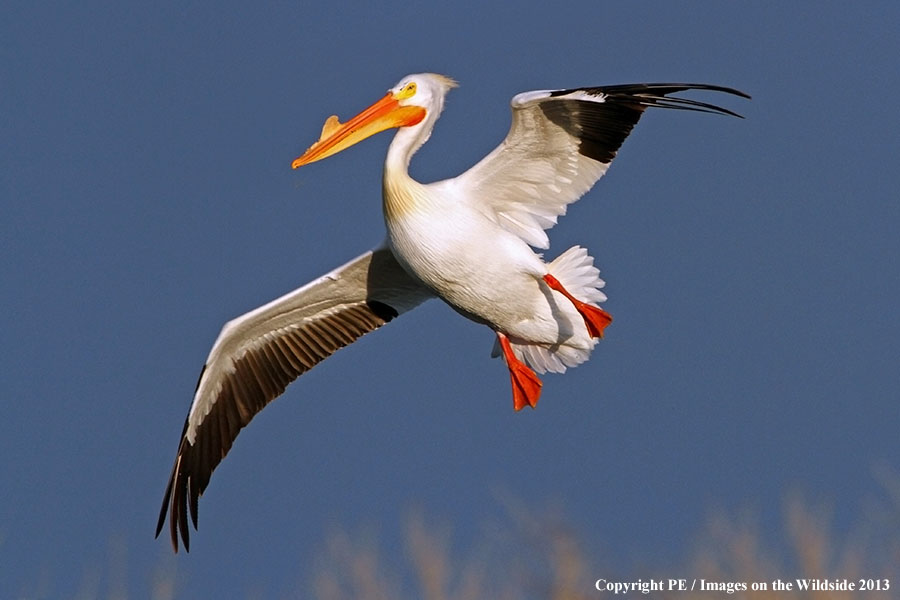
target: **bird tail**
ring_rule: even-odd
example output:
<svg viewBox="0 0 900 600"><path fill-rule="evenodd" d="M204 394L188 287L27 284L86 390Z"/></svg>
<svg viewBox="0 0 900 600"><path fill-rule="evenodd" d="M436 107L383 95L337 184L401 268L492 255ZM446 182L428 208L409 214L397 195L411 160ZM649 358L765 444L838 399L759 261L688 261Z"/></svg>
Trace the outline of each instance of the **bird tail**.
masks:
<svg viewBox="0 0 900 600"><path fill-rule="evenodd" d="M593 265L594 259L588 254L587 250L579 246L573 246L555 259L548 266L549 272L574 296L587 303L595 306L608 298L601 290L605 285L604 280L599 277L600 270Z"/></svg>
<svg viewBox="0 0 900 600"><path fill-rule="evenodd" d="M574 245L548 264L548 271L574 296L584 302L593 306L606 300L606 296L601 290L605 284L586 249ZM596 339L580 336L581 343L577 345L564 343L550 345L546 344L524 344L511 340L512 349L517 357L539 373L551 372L562 373L569 367L574 367L586 361L597 341ZM499 347L496 343L492 356L499 356ZM579 319L578 327L584 327Z"/></svg>

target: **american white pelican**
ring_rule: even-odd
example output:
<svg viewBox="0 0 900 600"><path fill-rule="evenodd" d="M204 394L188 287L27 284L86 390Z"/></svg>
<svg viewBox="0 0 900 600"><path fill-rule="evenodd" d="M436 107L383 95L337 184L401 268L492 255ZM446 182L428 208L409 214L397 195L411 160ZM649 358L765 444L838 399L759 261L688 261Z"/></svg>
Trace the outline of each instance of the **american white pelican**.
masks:
<svg viewBox="0 0 900 600"><path fill-rule="evenodd" d="M406 76L381 99L344 124L335 115L326 120L320 139L291 164L295 168L330 156L382 130L398 128L387 154L383 178L383 212L388 235L385 243L312 282L225 324L200 374L158 520L157 537L169 515L172 545L177 553L179 530L185 547L189 549L188 509L196 530L199 497L241 429L296 378L344 346L430 298L439 297L464 316L489 327L497 334L493 355L502 355L509 370L515 411L537 404L542 385L535 372L562 372L585 361L612 318L596 304L604 300L603 283L587 251L575 245L548 263L531 248L549 248L546 230L603 175L625 139L648 106L740 116L729 110L697 100L667 97L676 92L703 90L750 97L732 88L702 84L641 84L525 92L512 98L512 127L500 146L459 177L428 184L417 183L406 172L412 156L429 137L442 109L446 93L457 84L445 76L427 73Z"/></svg>

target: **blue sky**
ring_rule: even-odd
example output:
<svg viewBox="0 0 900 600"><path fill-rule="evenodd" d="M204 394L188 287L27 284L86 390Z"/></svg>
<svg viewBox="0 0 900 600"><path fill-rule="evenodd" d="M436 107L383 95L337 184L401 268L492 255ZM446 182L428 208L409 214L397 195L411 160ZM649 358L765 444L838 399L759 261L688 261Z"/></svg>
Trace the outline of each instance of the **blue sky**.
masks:
<svg viewBox="0 0 900 600"><path fill-rule="evenodd" d="M502 514L505 493L536 507L561 504L590 547L652 563L677 557L714 508L753 508L776 538L784 495L798 488L833 505L836 525L847 528L879 488L871 470L898 465L900 324L895 301L900 294L897 114L900 8L889 3L827 4L639 3L430 4L386 3L343 10L334 3L84 4L62 6L7 2L0 13L2 167L0 171L0 390L5 416L0 422L0 588L25 595L69 598L93 571L106 572L112 547L127 548L126 586L139 598L159 571L177 570L180 597L231 597L253 588L273 597L303 580L331 530L377 527L392 546L411 507L447 520L461 546L477 538L481 523ZM346 118L378 98L404 74L428 69L459 80L431 140L413 160L412 175L427 181L459 174L495 146L509 127L508 99L525 90L649 81L697 81L738 87L754 100L704 96L746 115L744 120L669 111L647 112L605 178L551 231L551 258L577 242L590 249L603 273L614 323L588 363L562 376L547 376L539 409L513 414L505 366L489 357L493 334L433 301L324 362L293 385L243 432L202 499L191 554L171 558L168 541L152 539L156 515L199 369L223 323L335 267L381 241L380 170L390 135L385 133L324 162L293 172L289 162L316 139L328 114Z"/></svg>

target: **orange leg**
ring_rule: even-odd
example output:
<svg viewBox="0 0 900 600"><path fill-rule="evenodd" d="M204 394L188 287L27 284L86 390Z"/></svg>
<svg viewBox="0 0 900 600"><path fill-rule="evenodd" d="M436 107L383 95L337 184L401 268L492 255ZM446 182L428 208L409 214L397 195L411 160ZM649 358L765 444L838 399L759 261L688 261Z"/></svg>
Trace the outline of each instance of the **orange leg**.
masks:
<svg viewBox="0 0 900 600"><path fill-rule="evenodd" d="M612 322L612 317L604 310L581 301L573 297L552 274L546 274L543 278L550 288L559 292L571 301L584 320L590 335L595 338L602 338L604 329Z"/></svg>
<svg viewBox="0 0 900 600"><path fill-rule="evenodd" d="M527 406L536 407L541 391L542 383L535 373L517 358L514 354L508 339L504 334L497 332L503 355L509 370L513 394L514 410L518 411Z"/></svg>

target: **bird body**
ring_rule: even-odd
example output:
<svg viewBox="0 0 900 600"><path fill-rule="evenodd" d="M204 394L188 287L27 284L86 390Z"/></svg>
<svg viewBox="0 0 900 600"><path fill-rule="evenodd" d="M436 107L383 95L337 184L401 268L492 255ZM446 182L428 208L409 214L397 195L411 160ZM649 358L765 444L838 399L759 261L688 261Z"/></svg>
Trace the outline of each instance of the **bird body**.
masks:
<svg viewBox="0 0 900 600"><path fill-rule="evenodd" d="M198 500L241 429L294 380L339 349L431 298L438 297L464 316L491 328L496 334L493 356L502 356L509 372L515 410L537 405L542 383L535 373L560 372L586 361L612 318L598 304L606 299L599 273L587 251L575 245L547 263L534 249L548 249L547 229L602 176L646 108L653 107L738 115L717 105L668 95L689 90L703 90L749 97L734 89L704 84L644 84L527 92L512 98L512 127L500 146L458 177L427 184L417 182L407 174L411 156L427 141L442 110L446 94L457 84L443 75L424 73L405 77L380 100L343 124L335 115L326 120L319 140L291 164L295 168L326 158L387 128L398 129L386 157L383 179L383 209L387 242L313 281L226 324L210 352L194 393L156 527L158 536L168 515L172 544L177 552L179 535L189 549L188 515L197 527Z"/></svg>
<svg viewBox="0 0 900 600"><path fill-rule="evenodd" d="M576 160L570 156L557 160L559 164L538 174L537 185L522 177L522 165L517 165L513 177L505 183L504 165L496 166L486 159L479 173L479 165L459 177L428 184L419 183L408 175L410 157L428 138L443 106L442 100L421 122L399 130L388 150L383 179L383 203L388 243L399 263L410 273L461 314L507 336L520 361L526 353L544 356L544 360L529 361L538 372L549 370L560 372L586 359L595 342L581 323L582 317L562 294L552 289L541 279L550 271L521 235L501 226L502 206L492 202L495 193L501 201L509 192L495 189L504 185L520 196L524 188L540 203L544 198L542 186L559 193L562 185L571 184L578 174ZM415 81L417 93L429 98L442 98L454 84L451 80L436 74L418 74L401 80L392 93L396 94ZM595 179L606 167L592 165L585 179ZM604 284L595 269L589 289L599 289ZM529 97L521 94L512 103L525 102ZM601 293L592 293L594 300L606 299ZM532 237L543 235L543 229L530 232ZM585 191L591 186L585 182L580 186ZM527 162L527 151L519 157ZM511 152L505 147L499 155Z"/></svg>
<svg viewBox="0 0 900 600"><path fill-rule="evenodd" d="M399 214L385 210L389 245L400 265L461 314L507 335L516 344L565 345L587 352L595 345L582 325L582 317L562 295L548 288L541 278L548 273L548 266L520 237L502 228L484 214L482 209L456 192L453 179L427 186L419 184L397 186L390 182L385 183L385 205L395 203L397 194L418 194L422 199L413 201L417 209ZM604 283L597 276L594 281L599 288Z"/></svg>

